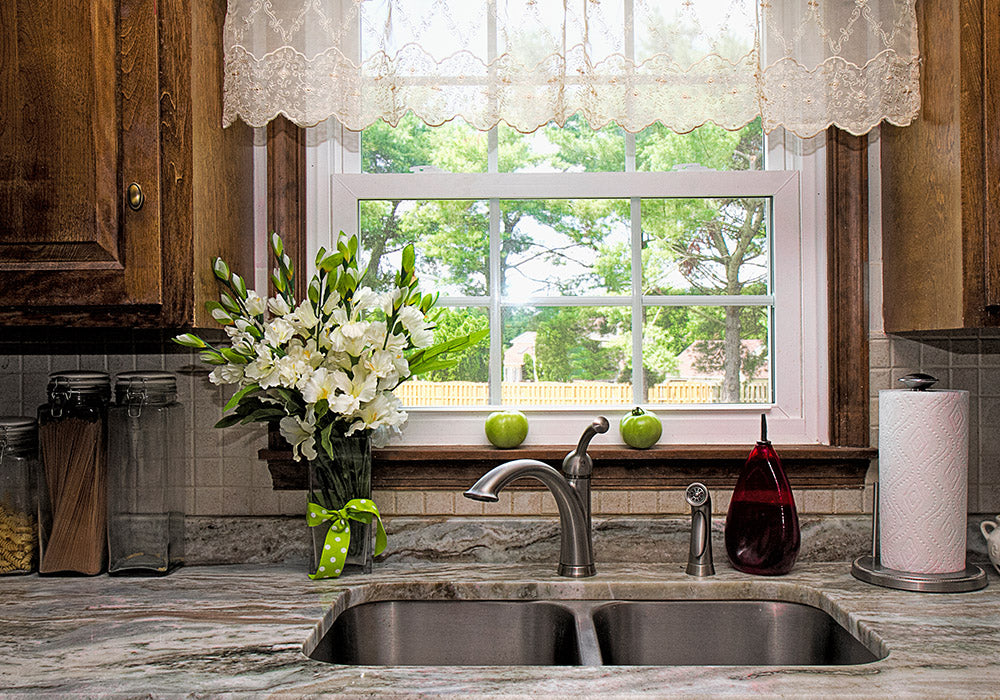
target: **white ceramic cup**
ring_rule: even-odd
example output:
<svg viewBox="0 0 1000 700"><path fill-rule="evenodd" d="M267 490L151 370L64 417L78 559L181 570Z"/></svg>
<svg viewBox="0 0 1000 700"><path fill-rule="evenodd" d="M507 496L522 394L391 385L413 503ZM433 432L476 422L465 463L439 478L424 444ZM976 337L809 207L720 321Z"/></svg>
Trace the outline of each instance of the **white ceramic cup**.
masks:
<svg viewBox="0 0 1000 700"><path fill-rule="evenodd" d="M1000 527L994 520L1000 521L1000 514L993 520L982 521L980 528L983 535L987 542L988 548L988 555L995 569L1000 573Z"/></svg>

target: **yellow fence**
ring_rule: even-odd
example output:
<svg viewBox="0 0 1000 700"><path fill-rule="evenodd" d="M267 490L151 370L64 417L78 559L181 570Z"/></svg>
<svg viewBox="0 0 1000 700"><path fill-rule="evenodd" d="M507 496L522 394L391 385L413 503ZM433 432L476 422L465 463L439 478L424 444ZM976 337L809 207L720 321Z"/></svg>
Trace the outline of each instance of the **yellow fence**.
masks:
<svg viewBox="0 0 1000 700"><path fill-rule="evenodd" d="M504 382L501 388L503 405L516 406L610 404L628 404L632 402L632 387L630 383L583 382ZM488 404L488 385L484 382L436 382L413 380L400 385L394 392L406 406L463 406ZM647 403L717 403L721 401L721 383L690 380L678 380L665 382L648 388ZM769 388L766 380L754 380L741 385L741 398L743 403L769 403Z"/></svg>

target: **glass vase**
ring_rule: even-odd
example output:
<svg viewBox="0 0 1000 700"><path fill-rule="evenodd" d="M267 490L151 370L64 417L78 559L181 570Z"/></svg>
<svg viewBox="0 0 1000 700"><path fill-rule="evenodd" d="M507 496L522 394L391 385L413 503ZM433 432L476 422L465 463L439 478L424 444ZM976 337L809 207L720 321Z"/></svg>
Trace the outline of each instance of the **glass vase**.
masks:
<svg viewBox="0 0 1000 700"><path fill-rule="evenodd" d="M729 506L725 526L725 544L730 561L737 570L754 575L783 575L791 570L799 552L801 539L797 512L790 486L780 460L766 434L766 422L762 415L762 438L756 444L747 460L739 477Z"/></svg>
<svg viewBox="0 0 1000 700"><path fill-rule="evenodd" d="M332 456L327 454L325 450L317 446L317 458L308 461L309 500L329 510L339 510L351 499L371 499L371 436L366 434L362 436L340 437L331 437ZM350 541L342 576L354 573L370 573L372 569L375 527L356 520L349 520ZM311 528L312 540L312 557L311 572L316 573L331 522L327 521Z"/></svg>

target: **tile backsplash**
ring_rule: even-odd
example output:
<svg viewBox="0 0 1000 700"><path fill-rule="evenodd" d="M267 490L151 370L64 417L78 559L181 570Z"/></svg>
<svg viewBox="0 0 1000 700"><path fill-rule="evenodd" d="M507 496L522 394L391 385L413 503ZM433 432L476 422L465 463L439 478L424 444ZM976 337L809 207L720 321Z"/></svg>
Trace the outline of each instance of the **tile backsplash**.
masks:
<svg viewBox="0 0 1000 700"><path fill-rule="evenodd" d="M43 401L49 371L69 369L95 369L115 373L136 369L161 369L178 374L179 400L185 405L187 418L188 513L192 515L300 515L304 501L303 492L273 492L266 465L257 458L257 451L266 445L265 431L261 425L236 426L223 430L214 429L228 395L224 389L212 385L194 353L169 342L169 337L156 332L59 331L10 333L0 340L0 415L33 415ZM979 335L903 338L876 333L871 338L872 444L878 444L878 390L891 388L900 376L917 370L938 376L941 388L959 388L971 391L970 512L1000 512L1000 442L993 427L1000 421L1000 335ZM385 515L555 515L555 505L548 493L505 492L500 503L487 507L450 492L389 491L375 494ZM641 491L596 491L593 504L595 514L680 514L688 512L680 490ZM798 494L799 510L804 513L859 513L869 510L870 492L854 490L802 490ZM712 495L716 512L724 513L728 506L729 493L717 493Z"/></svg>

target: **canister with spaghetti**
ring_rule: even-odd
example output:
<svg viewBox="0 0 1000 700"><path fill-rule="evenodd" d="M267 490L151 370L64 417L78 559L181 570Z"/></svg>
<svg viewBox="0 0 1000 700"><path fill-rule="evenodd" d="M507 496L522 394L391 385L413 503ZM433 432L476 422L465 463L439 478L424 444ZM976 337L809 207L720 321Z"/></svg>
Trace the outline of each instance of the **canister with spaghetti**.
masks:
<svg viewBox="0 0 1000 700"><path fill-rule="evenodd" d="M106 528L107 524L106 452L110 377L107 373L73 370L50 373L47 391L48 401L39 408L38 416L40 476L39 493L39 574L77 573L91 575L105 571L107 556Z"/></svg>
<svg viewBox="0 0 1000 700"><path fill-rule="evenodd" d="M35 486L35 473L37 469L37 424L33 418L21 417L0 417L0 575L23 574L31 573L37 569L37 498Z"/></svg>

